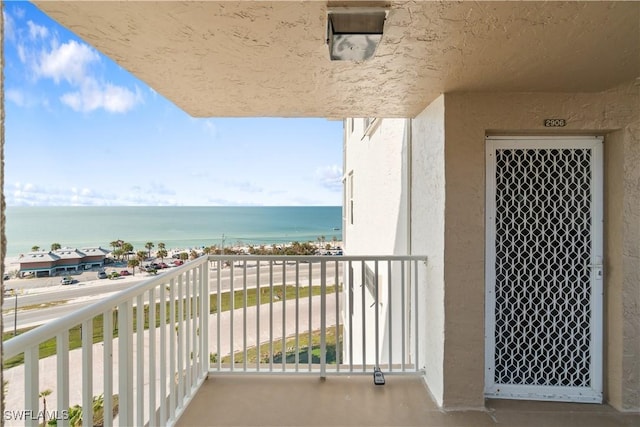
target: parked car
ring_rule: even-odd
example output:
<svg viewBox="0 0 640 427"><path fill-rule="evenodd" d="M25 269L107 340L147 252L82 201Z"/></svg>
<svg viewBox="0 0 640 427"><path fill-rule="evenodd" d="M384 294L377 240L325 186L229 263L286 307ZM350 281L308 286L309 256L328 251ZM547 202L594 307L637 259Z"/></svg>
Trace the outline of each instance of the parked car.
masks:
<svg viewBox="0 0 640 427"><path fill-rule="evenodd" d="M109 279L116 279L120 277L120 274L116 271L112 271L108 276Z"/></svg>
<svg viewBox="0 0 640 427"><path fill-rule="evenodd" d="M5 281L10 279L10 278L9 274L5 273L3 276L3 280L5 280Z"/></svg>
<svg viewBox="0 0 640 427"><path fill-rule="evenodd" d="M69 285L73 284L74 280L70 277L65 277L61 279L61 285Z"/></svg>
<svg viewBox="0 0 640 427"><path fill-rule="evenodd" d="M122 276L126 276L130 275L130 272L127 270L123 270L118 273Z"/></svg>
<svg viewBox="0 0 640 427"><path fill-rule="evenodd" d="M184 264L185 263L181 260L177 260L173 261L173 263L175 266L180 266Z"/></svg>
<svg viewBox="0 0 640 427"><path fill-rule="evenodd" d="M107 275L105 271L99 271L97 274L97 278L100 279L106 279L107 277Z"/></svg>
<svg viewBox="0 0 640 427"><path fill-rule="evenodd" d="M162 262L160 263L159 263L155 266L159 269L162 269L169 268L169 267L166 263Z"/></svg>

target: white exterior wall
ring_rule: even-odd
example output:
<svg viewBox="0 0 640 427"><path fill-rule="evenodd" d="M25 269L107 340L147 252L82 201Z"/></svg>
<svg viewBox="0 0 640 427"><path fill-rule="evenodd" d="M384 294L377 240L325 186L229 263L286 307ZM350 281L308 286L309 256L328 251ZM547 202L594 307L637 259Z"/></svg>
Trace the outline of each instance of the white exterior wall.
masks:
<svg viewBox="0 0 640 427"><path fill-rule="evenodd" d="M444 304L444 205L445 200L444 169L444 96L440 96L415 119L383 119L370 137L364 136L363 119L353 119L353 132L347 119L345 130L345 253L349 255L365 255L374 254L387 255L412 254L427 255L429 259L425 275L421 276L418 284L419 326L418 337L419 343L418 368L424 370L426 383L439 405L443 404ZM363 327L361 307L369 307L374 302L367 291L362 303L361 272L359 266L354 266L354 313L352 318L354 334L354 362L359 363L362 358L361 342L357 340ZM374 342L370 322L373 317L373 309L366 311L367 344ZM351 196L349 182L351 173L353 177L354 223L350 221L349 205ZM384 284L381 300L383 308L387 300L384 270L381 269L380 284ZM413 361L417 360L414 349L415 331L411 331L410 349ZM381 349L381 360L386 361L387 343L386 334ZM398 292L392 295L395 313L399 312L396 303L400 301ZM409 325L415 325L414 311L409 308ZM348 332L348 313L345 313L345 327ZM400 324L395 317L394 330ZM349 307L347 290L345 308ZM396 337L400 334L394 333L394 351ZM408 241L408 235L417 236ZM367 363L373 362L368 355ZM380 327L386 327L385 321Z"/></svg>
<svg viewBox="0 0 640 427"><path fill-rule="evenodd" d="M408 197L407 144L407 119L377 119L365 134L365 120L361 118L345 120L345 161L344 168L345 178L344 241L345 255L399 255L408 253ZM369 365L374 363L375 336L374 331L375 305L374 296L362 285L363 279L361 264L353 264L353 312L350 314L349 289L345 289L345 311L344 316L345 342L348 338L349 327L353 327L353 360L355 364L365 363ZM388 296L387 263L382 263L378 266L379 338L379 361L385 364L388 360L388 325L386 316ZM400 340L400 323L396 317L392 323L394 340L392 360L399 362L401 349ZM393 279L393 312L400 313L400 290ZM366 331L365 344L367 356L363 358L362 330ZM393 277L400 278L400 270L398 265L392 272ZM349 275L348 266L345 266L345 275ZM372 263L369 267L372 271L376 268ZM348 352L349 344L343 347ZM353 214L351 208L351 200L353 200ZM349 361L347 353L344 359Z"/></svg>
<svg viewBox="0 0 640 427"><path fill-rule="evenodd" d="M406 134L406 119L377 119L370 136L364 135L364 119L355 118L353 132L349 132L349 126L345 126L345 148L346 152L344 170L346 181L347 206L345 204L345 237L348 255L387 255L407 253L407 195L403 188L406 178ZM354 185L354 224L350 222L348 176L353 173Z"/></svg>

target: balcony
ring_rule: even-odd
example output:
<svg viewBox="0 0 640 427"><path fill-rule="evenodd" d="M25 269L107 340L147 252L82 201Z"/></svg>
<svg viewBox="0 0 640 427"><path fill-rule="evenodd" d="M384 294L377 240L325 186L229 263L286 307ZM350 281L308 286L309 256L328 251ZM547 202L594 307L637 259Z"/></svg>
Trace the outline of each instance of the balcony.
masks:
<svg viewBox="0 0 640 427"><path fill-rule="evenodd" d="M639 420L637 416L621 414L604 405L555 404L532 402L488 401L486 411L444 412L432 401L421 376L419 288L415 285L424 274L426 258L417 256L357 257L349 256L212 256L202 257L4 343L4 363L21 356L24 362L4 371L6 380L23 393L9 393L4 414L6 425L39 425L44 410L40 393L48 389L46 416L57 420L57 426L73 424L69 418L80 417L83 425L92 425L100 417L105 426L226 425L505 425L631 425ZM373 384L373 368L381 368L387 383L380 387ZM40 346L44 343L56 348L56 355L40 358ZM81 334L82 346L74 350L70 335Z"/></svg>
<svg viewBox="0 0 640 427"><path fill-rule="evenodd" d="M79 404L84 425L90 424L95 412L103 413L105 425L174 425L208 377L239 376L254 378L304 376L316 379L331 376L366 376L369 383L374 367L380 367L388 375L419 376L416 297L417 287L411 285L424 267L425 257L272 256L210 256L197 259L48 324L43 325L4 343L4 364L21 357L24 362L4 372L14 391L18 384L24 384L23 397L10 392L6 409L17 410L8 423L19 417L27 425L38 425L43 408L39 393L49 388L47 418L57 418L58 425L67 425L70 417L80 412L67 410ZM41 359L40 346L55 347L55 355ZM73 349L72 334L81 334L81 348Z"/></svg>

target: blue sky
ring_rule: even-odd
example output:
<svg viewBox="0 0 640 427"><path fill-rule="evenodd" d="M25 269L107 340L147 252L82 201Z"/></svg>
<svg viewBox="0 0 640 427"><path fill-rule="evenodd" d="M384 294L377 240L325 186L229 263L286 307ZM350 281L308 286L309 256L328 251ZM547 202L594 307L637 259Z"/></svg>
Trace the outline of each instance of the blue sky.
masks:
<svg viewBox="0 0 640 427"><path fill-rule="evenodd" d="M153 90L27 2L5 2L5 195L8 206L135 205L179 205L202 206L231 205L341 205L342 122L323 119L243 118L192 118Z"/></svg>

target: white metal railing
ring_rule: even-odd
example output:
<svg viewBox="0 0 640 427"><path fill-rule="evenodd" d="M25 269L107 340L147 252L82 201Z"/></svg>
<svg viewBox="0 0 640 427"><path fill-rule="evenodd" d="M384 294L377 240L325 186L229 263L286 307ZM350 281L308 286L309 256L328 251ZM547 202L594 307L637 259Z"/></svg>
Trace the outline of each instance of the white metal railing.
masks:
<svg viewBox="0 0 640 427"><path fill-rule="evenodd" d="M208 257L212 264L211 290L215 294L233 295L226 310L222 298L212 301L211 334L211 373L263 373L284 372L289 373L340 374L371 373L376 366L389 373L405 373L419 370L418 350L419 346L417 281L427 260L421 256L235 256L218 255Z"/></svg>
<svg viewBox="0 0 640 427"><path fill-rule="evenodd" d="M104 395L104 425L139 425L160 426L173 425L208 374L208 316L209 308L207 259L202 258L161 274L103 300L4 342L4 362L19 355L24 357L24 407L12 412L14 418L23 418L25 425L37 426L43 420L39 402L39 394L43 389L52 388L51 400L56 400L58 410L46 412L49 418L55 414L58 426L70 425L68 407L81 401L83 425L93 425L93 396ZM55 364L55 385L41 382L40 345L55 338L56 353ZM70 350L70 332L75 331L80 324L82 344L79 354ZM112 396L117 389L119 410L114 418ZM71 394L77 398L72 402ZM82 398L77 399L79 390Z"/></svg>
<svg viewBox="0 0 640 427"><path fill-rule="evenodd" d="M309 373L320 375L371 373L376 366L388 373L414 373L420 371L418 279L425 277L426 258L422 256L239 256L218 255L200 258L150 279L92 305L4 342L4 360L24 355L24 410L38 415L40 390L54 387L52 398L57 403L58 425L68 425L68 414L61 412L81 401L83 425L92 425L94 396L104 395L104 425L174 425L209 373ZM56 348L54 386L42 380L39 345L54 339ZM70 352L70 335L81 324L82 348ZM119 398L117 415L113 416L112 396L116 390ZM42 417L25 417L25 425L38 425Z"/></svg>

